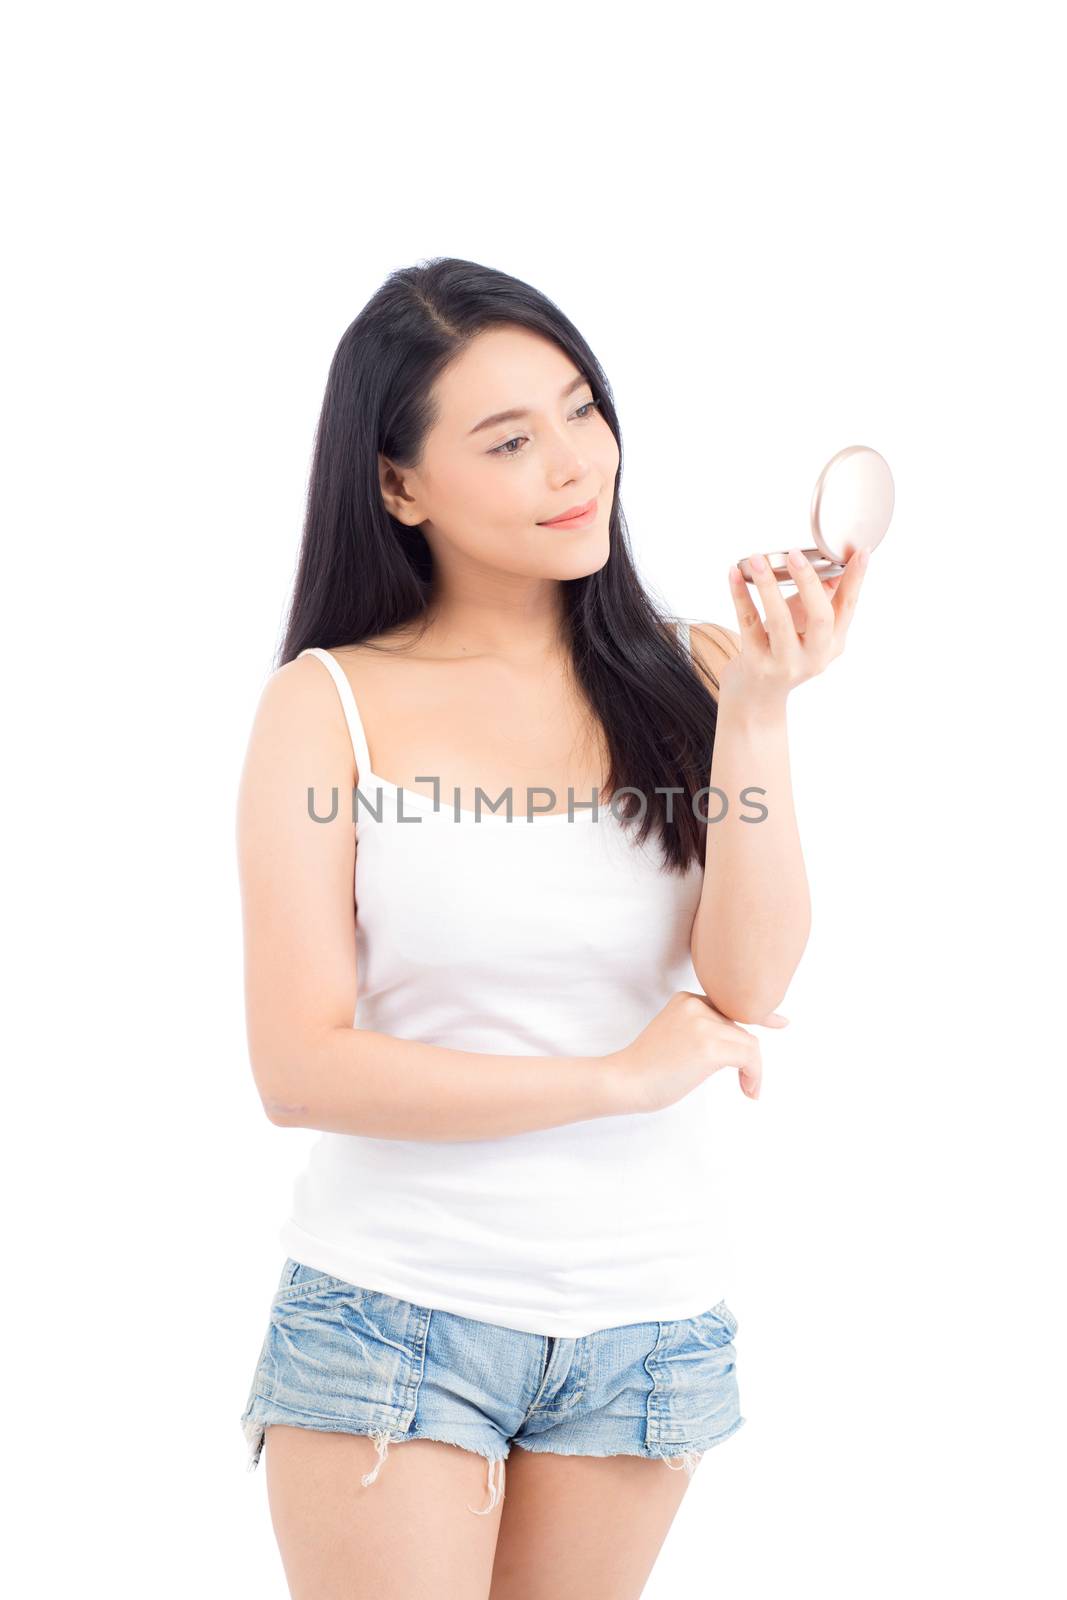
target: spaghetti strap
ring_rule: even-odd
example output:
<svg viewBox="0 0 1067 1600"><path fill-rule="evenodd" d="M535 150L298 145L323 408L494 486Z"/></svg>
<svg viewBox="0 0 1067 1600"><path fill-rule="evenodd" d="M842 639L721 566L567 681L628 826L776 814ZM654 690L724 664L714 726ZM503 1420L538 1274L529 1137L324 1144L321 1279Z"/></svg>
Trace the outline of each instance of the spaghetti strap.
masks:
<svg viewBox="0 0 1067 1600"><path fill-rule="evenodd" d="M334 680L344 712L357 765L357 779L363 783L371 772L371 763L368 745L362 723L349 680L334 656L326 649L318 647L309 647L299 653L297 658L307 654L314 655L326 666Z"/></svg>

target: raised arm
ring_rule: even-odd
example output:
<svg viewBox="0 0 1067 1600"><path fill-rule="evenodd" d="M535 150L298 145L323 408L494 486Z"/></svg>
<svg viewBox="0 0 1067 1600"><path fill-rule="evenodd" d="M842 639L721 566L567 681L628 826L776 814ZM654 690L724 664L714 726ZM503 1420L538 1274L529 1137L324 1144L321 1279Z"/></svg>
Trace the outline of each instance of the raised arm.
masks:
<svg viewBox="0 0 1067 1600"><path fill-rule="evenodd" d="M709 826L703 886L691 936L692 962L706 993L725 1014L741 1022L758 1020L781 1004L804 949L810 925L810 908L791 785L785 707L766 713L749 712L729 695L717 694L719 717L709 782L727 794L730 809L722 820ZM693 646L719 678L738 651L737 635L720 628L692 627ZM757 825L750 820L760 804L768 813ZM751 786L758 792L743 806L740 796Z"/></svg>
<svg viewBox="0 0 1067 1600"><path fill-rule="evenodd" d="M243 918L247 1039L252 1072L266 1115L276 1125L406 1140L461 1141L494 1138L629 1111L610 1057L544 1057L480 1054L354 1028L358 986L355 928L356 851L350 799L358 774L340 702L325 670L312 655L290 661L267 680L256 711L240 782L237 811L237 842ZM313 786L319 815L329 812L332 788L338 791L338 816L327 825L310 818L307 796Z"/></svg>
<svg viewBox="0 0 1067 1600"><path fill-rule="evenodd" d="M731 589L741 633L704 625L690 629L695 650L719 681L716 735L709 783L725 791L731 808L720 823L709 825L702 890L691 936L692 963L709 997L728 1017L751 1021L780 1003L802 955L811 929L811 904L791 786L786 713L787 696L797 685L819 674L842 653L866 567L867 551L853 550L842 576L822 580L800 550L790 552L790 569L798 592L786 600L765 558L753 556L760 565L754 581L764 606L762 617L736 565L731 571ZM766 813L758 823L746 820L737 802L751 785Z"/></svg>

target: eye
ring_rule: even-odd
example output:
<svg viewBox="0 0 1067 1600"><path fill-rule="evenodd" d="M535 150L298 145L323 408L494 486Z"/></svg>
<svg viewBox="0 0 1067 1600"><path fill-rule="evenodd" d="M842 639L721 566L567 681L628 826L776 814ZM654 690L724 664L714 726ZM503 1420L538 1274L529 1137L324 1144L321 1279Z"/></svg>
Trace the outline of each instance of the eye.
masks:
<svg viewBox="0 0 1067 1600"><path fill-rule="evenodd" d="M517 436L494 448L487 453L507 457L513 457L523 453L521 449L509 449L510 445L521 445L525 436ZM574 414L582 421L589 420L601 403L596 398L582 404ZM578 415L585 412L587 415Z"/></svg>

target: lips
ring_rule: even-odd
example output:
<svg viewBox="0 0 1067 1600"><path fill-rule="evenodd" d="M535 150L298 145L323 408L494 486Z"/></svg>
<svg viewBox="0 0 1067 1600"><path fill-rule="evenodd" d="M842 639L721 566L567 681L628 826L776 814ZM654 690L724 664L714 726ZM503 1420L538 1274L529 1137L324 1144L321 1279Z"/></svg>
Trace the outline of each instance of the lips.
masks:
<svg viewBox="0 0 1067 1600"><path fill-rule="evenodd" d="M556 517L538 524L544 526L551 526L579 519L591 513L596 507L596 497L582 504L570 508Z"/></svg>

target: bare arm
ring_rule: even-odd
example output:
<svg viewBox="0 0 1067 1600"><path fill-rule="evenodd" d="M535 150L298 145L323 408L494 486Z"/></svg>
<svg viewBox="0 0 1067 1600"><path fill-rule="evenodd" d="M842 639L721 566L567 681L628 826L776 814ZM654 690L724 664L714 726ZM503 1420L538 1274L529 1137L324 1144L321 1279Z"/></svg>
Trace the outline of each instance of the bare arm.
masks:
<svg viewBox="0 0 1067 1600"><path fill-rule="evenodd" d="M446 1048L353 1027L358 990L355 927L356 849L349 804L358 773L337 692L321 663L306 656L282 666L266 683L258 706L241 777L237 811L237 841L244 930L246 1023L250 1063L265 1113L274 1124L383 1138L446 1141L489 1139L628 1111L611 1057L543 1057L482 1054ZM330 823L315 823L308 814L307 788L314 787L317 814L330 811L330 789L337 788L338 816Z"/></svg>
<svg viewBox="0 0 1067 1600"><path fill-rule="evenodd" d="M804 951L811 923L810 900L795 812L789 766L785 709L758 714L747 711L728 694L717 695L718 721L709 783L725 792L730 806L722 820L708 826L704 881L691 936L692 962L707 995L725 1015L740 1022L757 1021L780 1004ZM692 626L693 653L717 676L741 646L737 635L726 629ZM750 787L764 791L742 802L741 793ZM714 794L708 802L714 816L722 804ZM754 822L762 805L768 814Z"/></svg>
<svg viewBox="0 0 1067 1600"><path fill-rule="evenodd" d="M406 1040L382 1033L343 1027L331 1029L307 1051L285 1092L299 1095L298 1101L264 1100L267 1116L277 1124L404 1140L461 1141L491 1139L621 1112L608 1057L545 1057L481 1054Z"/></svg>

